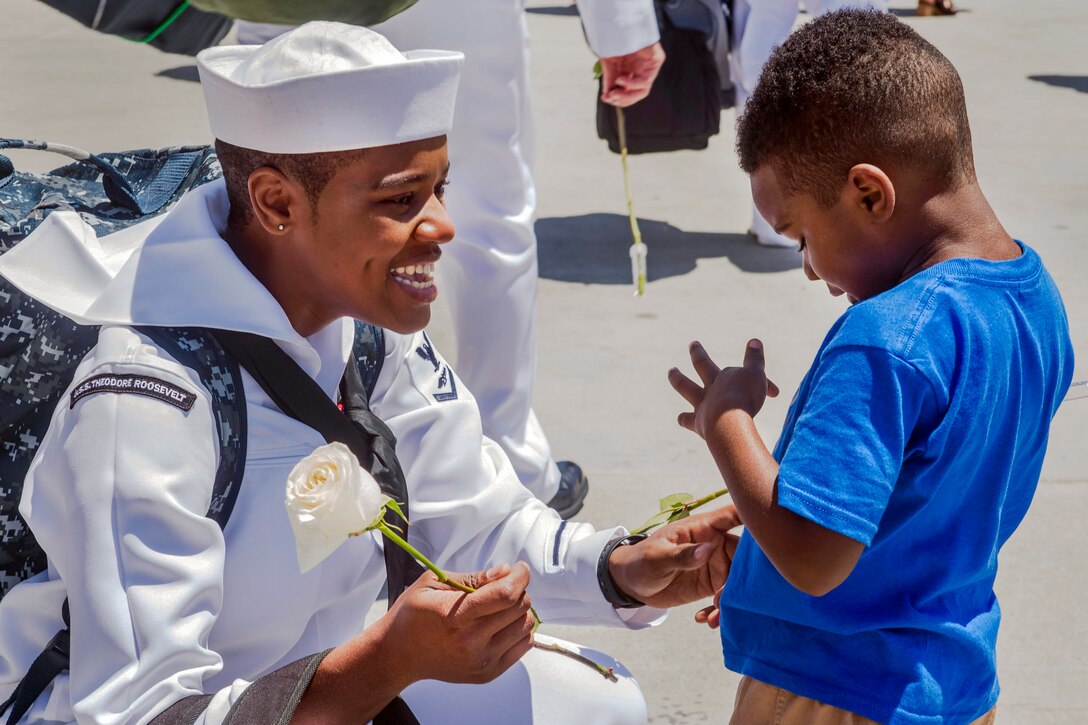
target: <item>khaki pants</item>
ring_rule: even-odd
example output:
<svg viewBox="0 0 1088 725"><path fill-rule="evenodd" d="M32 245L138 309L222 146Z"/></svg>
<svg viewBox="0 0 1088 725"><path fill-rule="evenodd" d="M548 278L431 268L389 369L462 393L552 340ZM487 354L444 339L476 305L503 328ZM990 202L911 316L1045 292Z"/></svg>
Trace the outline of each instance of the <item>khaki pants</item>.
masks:
<svg viewBox="0 0 1088 725"><path fill-rule="evenodd" d="M855 714L790 692L781 688L769 685L745 676L739 684L730 725L878 725L875 721ZM974 721L971 725L994 725L996 707L984 716Z"/></svg>

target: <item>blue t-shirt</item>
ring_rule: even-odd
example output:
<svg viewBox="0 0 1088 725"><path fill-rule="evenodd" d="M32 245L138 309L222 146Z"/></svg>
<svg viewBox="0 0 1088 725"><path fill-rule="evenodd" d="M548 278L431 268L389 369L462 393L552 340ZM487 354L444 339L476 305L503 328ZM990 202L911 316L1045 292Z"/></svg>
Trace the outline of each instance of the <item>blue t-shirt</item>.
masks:
<svg viewBox="0 0 1088 725"><path fill-rule="evenodd" d="M1038 482L1052 417L1069 386L1074 363L1066 316L1056 287L1035 252L1021 244L1024 253L1015 260L1000 262L961 258L939 263L881 294L850 307L830 330L793 402L774 455L779 462L778 504L867 546L847 581L822 598L805 595L783 579L749 535L743 535L722 600L721 634L727 668L881 722L920 724L968 723L993 708L998 696L995 648L1000 613L993 589L999 549L1023 519Z"/></svg>

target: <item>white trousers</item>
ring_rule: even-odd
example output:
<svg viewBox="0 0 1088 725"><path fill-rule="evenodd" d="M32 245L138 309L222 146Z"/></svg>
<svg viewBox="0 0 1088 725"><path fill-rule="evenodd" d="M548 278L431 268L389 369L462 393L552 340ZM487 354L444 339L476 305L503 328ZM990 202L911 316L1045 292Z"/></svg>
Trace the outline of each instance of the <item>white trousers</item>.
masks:
<svg viewBox="0 0 1088 725"><path fill-rule="evenodd" d="M479 403L485 435L500 443L523 484L542 500L549 501L558 489L559 476L547 440L531 408L537 363L537 253L533 224L536 200L532 176L533 128L530 104L528 67L529 41L523 0L421 0L414 6L375 28L401 50L432 48L461 51L466 55L449 143L451 167L447 204L457 232L438 266L440 290L450 306L457 345L457 371Z"/></svg>
<svg viewBox="0 0 1088 725"><path fill-rule="evenodd" d="M734 44L731 71L736 91L736 109L741 111L754 90L764 65L776 47L788 37L796 21L799 11L800 0L735 0L732 19ZM848 7L874 8L887 11L887 0L803 0L807 11L813 17ZM760 237L765 239L778 236L753 206L751 229Z"/></svg>
<svg viewBox="0 0 1088 725"><path fill-rule="evenodd" d="M534 649L493 682L483 685L458 685L434 681L419 682L408 688L402 695L422 725L568 725L641 725L648 721L646 702L632 675L621 665L602 653L538 634L538 641L556 642L582 653L601 665L613 666L618 682L609 681L592 669L563 655Z"/></svg>

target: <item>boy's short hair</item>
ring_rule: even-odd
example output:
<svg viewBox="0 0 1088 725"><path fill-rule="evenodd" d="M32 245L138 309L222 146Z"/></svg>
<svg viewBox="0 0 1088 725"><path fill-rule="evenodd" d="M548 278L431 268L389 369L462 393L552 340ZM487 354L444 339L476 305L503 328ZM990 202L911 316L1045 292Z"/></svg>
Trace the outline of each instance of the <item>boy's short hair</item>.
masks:
<svg viewBox="0 0 1088 725"><path fill-rule="evenodd" d="M736 146L742 169L750 174L763 164L772 163L778 179L788 193L807 192L826 208L834 204L851 168L858 163L873 163L889 171L907 165L933 178L935 190L951 189L975 177L969 124L961 79L950 61L915 31L889 13L853 9L826 14L799 28L771 55L738 123Z"/></svg>
<svg viewBox="0 0 1088 725"><path fill-rule="evenodd" d="M244 148L216 139L215 148L225 178L230 209L228 219L228 228L239 229L249 223L253 216L248 190L248 180L253 171L264 166L275 168L304 188L312 210L316 211L317 199L328 183L340 168L350 162L360 158L365 154L365 149L303 154L278 154Z"/></svg>

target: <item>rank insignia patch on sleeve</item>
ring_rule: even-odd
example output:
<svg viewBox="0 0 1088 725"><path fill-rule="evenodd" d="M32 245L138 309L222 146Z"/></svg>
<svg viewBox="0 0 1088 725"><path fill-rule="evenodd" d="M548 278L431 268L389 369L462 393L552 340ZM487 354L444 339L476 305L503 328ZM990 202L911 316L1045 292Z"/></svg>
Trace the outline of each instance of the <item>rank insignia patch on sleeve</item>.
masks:
<svg viewBox="0 0 1088 725"><path fill-rule="evenodd" d="M422 334L424 343L416 349L416 354L421 358L431 364L437 377L436 386L438 391L432 394L434 399L438 402L444 402L458 399L458 393L455 375L449 365L437 355L431 342L425 333Z"/></svg>
<svg viewBox="0 0 1088 725"><path fill-rule="evenodd" d="M114 393L143 395L157 399L172 405L184 411L190 411L196 400L196 395L178 386L163 380L148 376L132 374L100 374L88 378L79 383L70 393L70 410L82 398L99 393Z"/></svg>

